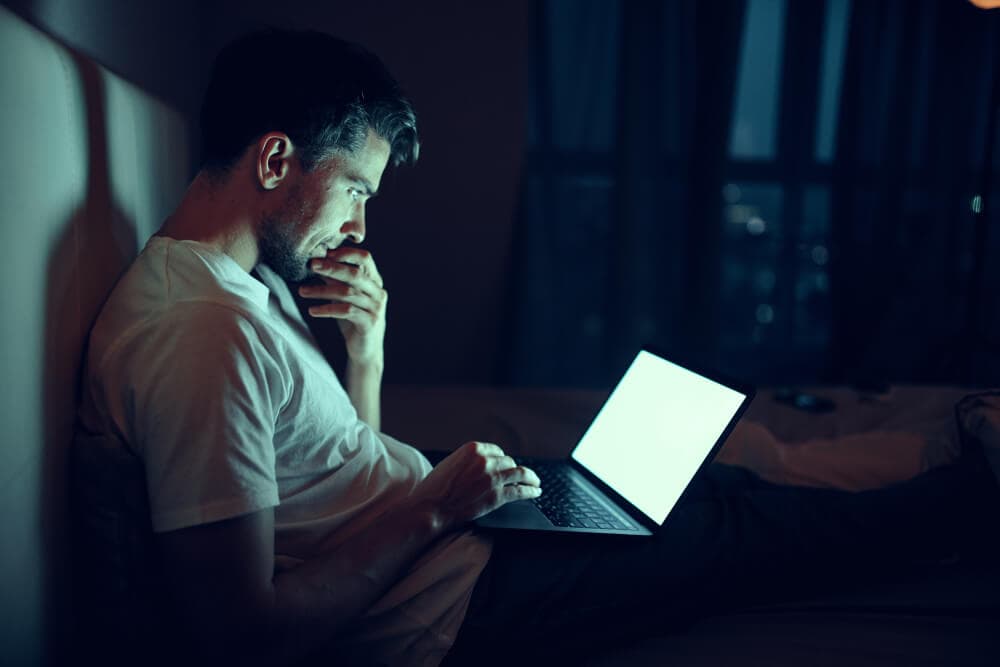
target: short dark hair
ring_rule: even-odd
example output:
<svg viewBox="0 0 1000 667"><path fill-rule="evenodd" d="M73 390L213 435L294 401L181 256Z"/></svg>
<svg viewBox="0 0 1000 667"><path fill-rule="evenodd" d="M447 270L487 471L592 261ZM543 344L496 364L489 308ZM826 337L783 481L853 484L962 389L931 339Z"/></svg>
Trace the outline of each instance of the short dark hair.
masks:
<svg viewBox="0 0 1000 667"><path fill-rule="evenodd" d="M296 146L306 171L337 153L354 153L364 145L369 127L390 145L390 161L395 165L416 161L419 151L415 111L390 73L378 57L358 45L319 32L270 29L245 35L225 47L216 59L201 111L202 166L211 170L225 170L234 165L253 141L270 130L285 132Z"/></svg>

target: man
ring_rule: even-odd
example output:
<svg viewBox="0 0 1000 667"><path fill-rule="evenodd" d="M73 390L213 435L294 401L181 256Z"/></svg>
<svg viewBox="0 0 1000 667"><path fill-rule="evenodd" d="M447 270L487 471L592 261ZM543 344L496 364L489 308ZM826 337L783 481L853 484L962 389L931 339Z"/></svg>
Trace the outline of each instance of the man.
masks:
<svg viewBox="0 0 1000 667"><path fill-rule="evenodd" d="M365 203L376 193L386 164L413 161L419 152L414 112L380 62L359 48L316 33L267 32L239 40L220 55L202 112L204 164L182 201L115 288L92 331L88 355L89 379L83 420L92 432L113 433L143 460L156 540L178 605L202 647L282 665L325 643L365 614L369 620L352 630L354 643L395 658L403 649L440 658L450 645L475 582L489 555L489 542L459 529L469 520L511 500L539 496L538 479L492 444L470 443L433 470L418 452L378 433L386 296L376 265L367 251L341 245L365 239ZM298 288L302 295L318 301L309 314L338 319L347 349L346 394L317 349L283 281L300 281L313 273L323 284Z"/></svg>
<svg viewBox="0 0 1000 667"><path fill-rule="evenodd" d="M116 286L91 333L83 422L90 431L110 434L143 462L157 552L193 656L272 665L290 664L318 652L327 659L432 664L444 658L530 662L570 632L590 631L591 644L638 629L664 629L673 621L760 597L787 594L812 580L797 561L881 564L900 552L935 555L941 537L957 540L956 509L997 492L973 466L955 467L891 491L853 494L774 487L739 469L713 468L657 537L602 545L559 538L490 540L469 530L467 522L505 503L540 495L539 479L491 443L468 443L433 468L418 452L380 433L379 401L387 295L373 257L355 245L366 237L365 203L377 192L385 166L415 161L419 146L413 110L379 60L357 47L320 34L273 31L247 36L219 56L202 112L204 164L182 201ZM297 288L310 301L309 316L337 318L347 349L346 392L320 354L285 284L311 276L320 283ZM931 491L942 488L956 489L943 503ZM919 515L920 528L892 521ZM864 553L842 537L867 541Z"/></svg>

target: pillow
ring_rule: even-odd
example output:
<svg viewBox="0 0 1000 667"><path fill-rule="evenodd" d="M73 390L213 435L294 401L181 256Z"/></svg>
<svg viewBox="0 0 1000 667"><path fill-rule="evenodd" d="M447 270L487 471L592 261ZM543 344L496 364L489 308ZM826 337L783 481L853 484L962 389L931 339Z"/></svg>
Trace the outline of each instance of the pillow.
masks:
<svg viewBox="0 0 1000 667"><path fill-rule="evenodd" d="M799 441L784 441L765 425L746 420L739 423L717 457L717 461L749 468L764 479L777 484L828 488L855 491L877 488L910 479L929 469L953 460L958 452L952 419L948 418L910 430L880 428L825 437L813 437Z"/></svg>
<svg viewBox="0 0 1000 667"><path fill-rule="evenodd" d="M151 632L162 620L157 588L158 577L143 466L141 461L116 438L83 432L78 426L71 452L70 488L72 513L75 581L74 602L80 648L100 658L101 663L124 664L149 657Z"/></svg>

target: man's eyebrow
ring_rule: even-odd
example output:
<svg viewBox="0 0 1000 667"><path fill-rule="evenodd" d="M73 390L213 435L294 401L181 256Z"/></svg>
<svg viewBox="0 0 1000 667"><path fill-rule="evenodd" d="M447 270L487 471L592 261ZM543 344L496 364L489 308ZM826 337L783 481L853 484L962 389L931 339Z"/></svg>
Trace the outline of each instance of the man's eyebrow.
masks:
<svg viewBox="0 0 1000 667"><path fill-rule="evenodd" d="M376 196L378 193L377 188L367 179L360 174L352 173L347 173L347 179L360 186L366 196L370 198Z"/></svg>

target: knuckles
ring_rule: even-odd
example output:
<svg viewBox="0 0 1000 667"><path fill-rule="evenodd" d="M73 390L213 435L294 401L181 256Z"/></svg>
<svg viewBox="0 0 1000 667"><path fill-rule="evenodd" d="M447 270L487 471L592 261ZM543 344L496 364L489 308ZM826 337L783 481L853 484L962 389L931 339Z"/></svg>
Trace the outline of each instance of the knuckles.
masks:
<svg viewBox="0 0 1000 667"><path fill-rule="evenodd" d="M352 280L356 279L360 274L362 268L352 264L347 264L340 262L328 260L322 260L318 268L326 275L330 277L345 277Z"/></svg>
<svg viewBox="0 0 1000 667"><path fill-rule="evenodd" d="M362 261L371 259L371 253L367 249L359 247L343 247L329 252L327 257L336 261L342 261L347 258L360 258Z"/></svg>
<svg viewBox="0 0 1000 667"><path fill-rule="evenodd" d="M346 256L357 258L363 261L367 261L371 259L371 252L363 248L351 248L349 252L344 254L348 255Z"/></svg>

